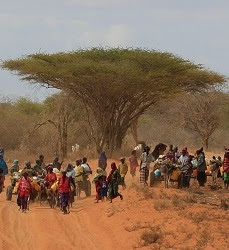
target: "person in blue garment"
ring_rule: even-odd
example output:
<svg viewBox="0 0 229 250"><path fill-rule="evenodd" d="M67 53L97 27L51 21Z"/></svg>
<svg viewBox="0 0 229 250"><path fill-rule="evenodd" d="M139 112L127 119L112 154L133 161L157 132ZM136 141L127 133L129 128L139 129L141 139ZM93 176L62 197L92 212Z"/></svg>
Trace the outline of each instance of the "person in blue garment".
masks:
<svg viewBox="0 0 229 250"><path fill-rule="evenodd" d="M2 185L4 188L4 183L5 177L8 173L8 168L6 163L4 159L3 158L4 155L1 151L0 154L0 169L2 169L3 182Z"/></svg>

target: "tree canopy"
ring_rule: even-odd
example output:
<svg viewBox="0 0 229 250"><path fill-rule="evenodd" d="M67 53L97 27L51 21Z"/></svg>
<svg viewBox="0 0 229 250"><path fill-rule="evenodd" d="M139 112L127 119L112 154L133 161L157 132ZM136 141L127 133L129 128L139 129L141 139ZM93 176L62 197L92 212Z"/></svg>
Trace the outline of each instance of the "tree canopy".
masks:
<svg viewBox="0 0 229 250"><path fill-rule="evenodd" d="M79 50L65 53L47 54L42 53L29 55L20 59L12 60L7 60L2 63L2 68L15 72L23 80L49 87L61 89L82 100L88 113L88 119L98 152L107 146L111 152L116 148L120 148L127 131L136 120L150 107L155 104L160 100L171 97L183 92L199 92L216 85L224 83L225 80L223 76L209 70L204 69L202 65L198 65L174 55L170 53L165 53L153 50L131 49L113 48L115 49L95 48L85 50Z"/></svg>

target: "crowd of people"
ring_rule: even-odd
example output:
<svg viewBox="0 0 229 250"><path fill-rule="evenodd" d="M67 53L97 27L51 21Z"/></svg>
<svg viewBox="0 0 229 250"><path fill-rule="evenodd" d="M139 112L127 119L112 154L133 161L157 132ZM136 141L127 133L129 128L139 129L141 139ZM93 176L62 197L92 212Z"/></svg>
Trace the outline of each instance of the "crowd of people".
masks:
<svg viewBox="0 0 229 250"><path fill-rule="evenodd" d="M165 148L163 143L163 147L158 147L158 156L156 159L153 153L150 153L150 148L146 146L141 156L140 171L140 182L144 184L144 185L148 185L149 174L150 166L151 162L155 162L153 173L156 176L173 174L174 170L179 169L179 174L177 179L179 188L186 187L190 187L190 181L191 177L196 177L197 180L200 187L204 186L207 180L207 174L212 174L214 178L221 177L224 181L224 187L228 189L229 185L229 149L225 147L225 152L223 162L220 156L213 156L211 160L207 164L203 147L199 148L192 156L188 151L187 147L184 147L180 153L177 147L173 148L173 145L170 145L168 152L164 154L166 148ZM214 185L216 180L214 179ZM169 176L172 178L172 175Z"/></svg>
<svg viewBox="0 0 229 250"><path fill-rule="evenodd" d="M210 168L213 178L223 177L225 189L229 187L229 149L225 148L225 152L223 160L219 157L213 156L209 163L207 164L203 147L199 149L192 156L185 146L180 152L177 147L169 146L169 150L166 152L166 145L161 143L156 146L152 153L150 147L145 146L140 156L140 162L138 162L137 150L132 151L130 156L127 162L124 157L120 158L118 166L112 161L109 173L107 175L107 157L105 151L99 155L98 166L93 181L95 185L96 195L95 202L109 200L111 203L117 196L123 201L123 196L119 191L119 185L125 190L126 186L125 178L128 172L135 178L137 169L139 169L140 175L140 183L147 186L149 178L169 175L172 180L178 180L178 188L189 188L191 176L196 178L200 187L205 185L207 178L208 164ZM69 163L65 169L62 162L60 162L58 157L54 158L53 162L46 165L44 161L44 156L41 154L33 167L29 161L26 161L24 167L20 169L18 160L14 160L12 166L8 169L6 162L4 160L4 150L0 148L0 192L3 190L5 177L8 173L12 175L16 172L20 172L20 178L17 187L18 197L17 202L23 212L26 212L27 208L28 200L31 194L32 186L31 180L35 177L43 180L47 189L52 189L55 185L58 192L58 198L60 207L64 214L69 213L69 201L72 195L75 197L77 189L85 192L86 196L90 195L89 177L92 173L91 168L87 161L87 157L77 160L75 166ZM154 161L153 168L150 165Z"/></svg>

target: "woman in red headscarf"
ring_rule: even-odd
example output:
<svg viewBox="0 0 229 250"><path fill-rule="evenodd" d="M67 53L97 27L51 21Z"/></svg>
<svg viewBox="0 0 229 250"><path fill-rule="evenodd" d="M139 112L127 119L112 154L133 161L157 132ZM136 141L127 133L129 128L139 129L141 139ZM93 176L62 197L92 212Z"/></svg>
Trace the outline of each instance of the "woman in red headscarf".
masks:
<svg viewBox="0 0 229 250"><path fill-rule="evenodd" d="M114 161L111 165L111 171L108 177L107 176L108 190L108 199L109 197L111 204L113 199L119 196L121 200L123 200L123 196L118 192L118 186L120 178L120 175L116 165Z"/></svg>

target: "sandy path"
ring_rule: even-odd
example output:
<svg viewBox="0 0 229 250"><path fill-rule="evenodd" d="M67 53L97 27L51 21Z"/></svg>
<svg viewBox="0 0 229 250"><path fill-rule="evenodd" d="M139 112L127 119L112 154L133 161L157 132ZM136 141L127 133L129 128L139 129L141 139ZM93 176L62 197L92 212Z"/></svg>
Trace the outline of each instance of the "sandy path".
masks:
<svg viewBox="0 0 229 250"><path fill-rule="evenodd" d="M52 210L46 205L40 207L38 204L31 205L30 210L26 215L19 212L16 203L16 196L13 196L13 201L9 202L5 201L5 191L0 196L0 250L23 249L40 250L47 249L51 250L56 249L91 249L122 250L130 249L141 246L145 249L214 249L224 250L228 249L229 241L228 237L229 227L229 210L223 210L219 208L220 198L229 198L229 192L223 189L216 191L211 191L209 187L202 189L197 189L194 182L190 190L178 190L172 186L168 189L163 189L163 182L156 188L144 189L140 186L133 185L129 173L127 179L127 184L128 188L125 190L119 189L124 196L124 200L115 199L112 205L108 202L94 204L94 197L77 199L69 215L64 215L57 209ZM148 230L153 226L161 236L155 243L148 245L144 245L140 240L143 233ZM92 162L93 169L95 170L96 163ZM139 177L135 179L138 184ZM94 193L94 186L92 190Z"/></svg>
<svg viewBox="0 0 229 250"><path fill-rule="evenodd" d="M5 200L5 191L0 196L0 240L0 249L82 249L114 249L111 238L109 238L109 233L103 232L101 234L101 227L104 223L100 220L100 216L93 203L94 197L78 200L74 204L69 215L64 215L57 209L52 210L46 205L40 207L39 205L35 204L31 205L30 210L27 214L23 214L17 210L18 208L16 204L16 196L13 196L13 201L9 202Z"/></svg>

